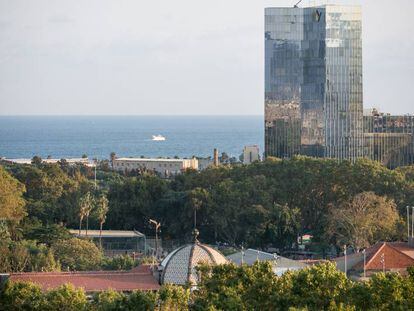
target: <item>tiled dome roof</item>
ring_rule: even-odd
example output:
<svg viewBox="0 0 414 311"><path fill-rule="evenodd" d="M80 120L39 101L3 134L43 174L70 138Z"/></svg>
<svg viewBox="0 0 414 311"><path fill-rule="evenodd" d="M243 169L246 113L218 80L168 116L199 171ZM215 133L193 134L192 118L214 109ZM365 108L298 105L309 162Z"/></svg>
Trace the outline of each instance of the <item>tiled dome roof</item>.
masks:
<svg viewBox="0 0 414 311"><path fill-rule="evenodd" d="M167 283L182 285L190 284L194 285L198 283L198 278L196 270L197 265L204 263L212 265L216 265L228 263L227 259L219 252L212 247L202 244L195 240L194 244L188 244L178 248L172 252L162 261L161 265L162 269L161 282L162 284Z"/></svg>

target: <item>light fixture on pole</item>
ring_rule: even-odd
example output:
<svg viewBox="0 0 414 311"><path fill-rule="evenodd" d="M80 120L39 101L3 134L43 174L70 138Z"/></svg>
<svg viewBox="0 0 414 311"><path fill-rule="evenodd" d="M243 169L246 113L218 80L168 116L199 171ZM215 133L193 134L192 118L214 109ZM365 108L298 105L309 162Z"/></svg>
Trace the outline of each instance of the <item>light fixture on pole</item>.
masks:
<svg viewBox="0 0 414 311"><path fill-rule="evenodd" d="M365 279L366 277L366 249L365 249L362 251L363 255L363 261L364 259L363 264L363 275Z"/></svg>
<svg viewBox="0 0 414 311"><path fill-rule="evenodd" d="M95 157L94 162L94 187L96 192L97 188L97 178L96 180L97 171L96 173L97 167L97 160Z"/></svg>
<svg viewBox="0 0 414 311"><path fill-rule="evenodd" d="M345 276L347 276L347 247L348 246L344 245L344 268Z"/></svg>
<svg viewBox="0 0 414 311"><path fill-rule="evenodd" d="M158 260L158 233L161 226L162 225L158 222L152 219L149 219L149 223L154 225L155 229L155 256Z"/></svg>
<svg viewBox="0 0 414 311"><path fill-rule="evenodd" d="M406 206L407 210L407 234L408 244L410 241L410 218L409 207L408 205Z"/></svg>

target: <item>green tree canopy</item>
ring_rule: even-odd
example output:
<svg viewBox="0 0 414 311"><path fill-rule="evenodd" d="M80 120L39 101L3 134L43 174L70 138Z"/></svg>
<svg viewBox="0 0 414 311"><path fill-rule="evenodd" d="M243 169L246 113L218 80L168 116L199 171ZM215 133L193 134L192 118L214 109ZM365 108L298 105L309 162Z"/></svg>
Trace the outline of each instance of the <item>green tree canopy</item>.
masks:
<svg viewBox="0 0 414 311"><path fill-rule="evenodd" d="M102 261L102 253L94 243L87 240L76 238L66 240L58 241L51 247L57 259L61 263L63 271L64 270L68 269L73 270L95 270L99 269Z"/></svg>
<svg viewBox="0 0 414 311"><path fill-rule="evenodd" d="M372 192L365 192L356 195L350 201L342 203L338 209L332 209L330 217L332 234L336 236L338 245L349 245L358 251L378 241L390 239L396 231L396 227L399 217L394 201L377 195Z"/></svg>
<svg viewBox="0 0 414 311"><path fill-rule="evenodd" d="M25 186L16 179L11 176L1 165L0 167L0 220L13 221L19 221L26 215L25 206L25 201L23 198L23 194L25 191Z"/></svg>

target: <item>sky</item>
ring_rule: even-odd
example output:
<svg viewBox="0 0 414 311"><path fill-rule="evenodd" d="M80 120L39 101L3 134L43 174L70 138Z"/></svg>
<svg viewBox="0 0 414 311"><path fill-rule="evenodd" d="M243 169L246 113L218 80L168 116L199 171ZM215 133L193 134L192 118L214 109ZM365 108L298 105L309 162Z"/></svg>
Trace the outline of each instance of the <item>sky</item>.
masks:
<svg viewBox="0 0 414 311"><path fill-rule="evenodd" d="M274 6L291 6L298 1L282 0L147 0L0 0L0 115L263 115L264 67L264 8ZM414 113L413 93L414 77L414 0L362 0L363 15L364 108L375 107L394 114ZM301 5L306 6L324 2L304 0ZM354 4L359 2L343 0L342 4Z"/></svg>

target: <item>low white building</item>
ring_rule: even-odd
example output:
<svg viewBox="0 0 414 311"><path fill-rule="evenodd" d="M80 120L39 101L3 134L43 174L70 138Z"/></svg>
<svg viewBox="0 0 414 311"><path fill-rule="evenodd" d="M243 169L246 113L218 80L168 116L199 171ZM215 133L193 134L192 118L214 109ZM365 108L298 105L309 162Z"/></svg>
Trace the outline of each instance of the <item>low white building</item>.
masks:
<svg viewBox="0 0 414 311"><path fill-rule="evenodd" d="M245 146L243 152L243 164L250 164L256 161L259 161L260 159L260 154L259 147L256 145L252 145L250 146Z"/></svg>
<svg viewBox="0 0 414 311"><path fill-rule="evenodd" d="M128 172L134 170L138 170L143 169L148 171L152 171L158 174L163 177L166 177L176 175L188 169L198 170L198 161L196 158L188 159L176 159L154 158L116 158L113 162L113 166L115 170L119 171Z"/></svg>
<svg viewBox="0 0 414 311"><path fill-rule="evenodd" d="M237 265L247 264L248 265L253 265L257 261L268 261L272 264L274 273L279 276L286 272L290 270L299 270L307 267L308 265L299 261L294 260L274 254L269 253L253 249L247 249L242 251L232 254L226 257L229 261Z"/></svg>
<svg viewBox="0 0 414 311"><path fill-rule="evenodd" d="M214 162L213 159L209 158L198 158L198 169L201 171L213 166L214 166Z"/></svg>

